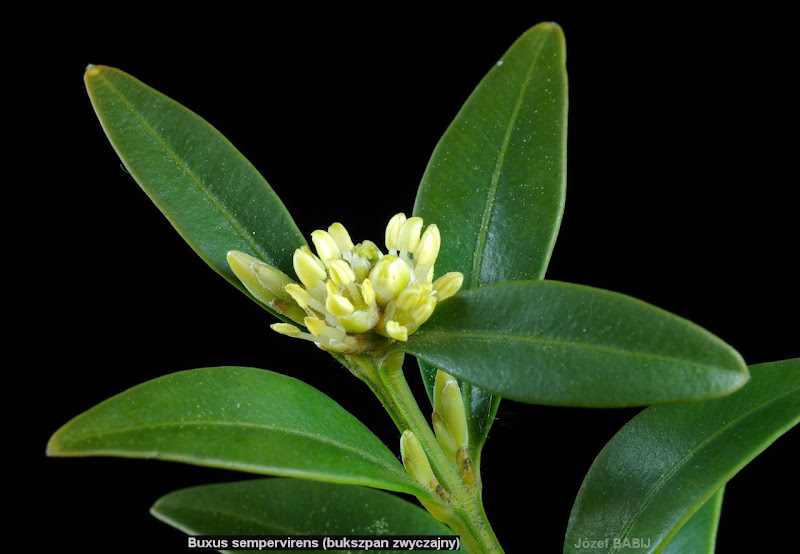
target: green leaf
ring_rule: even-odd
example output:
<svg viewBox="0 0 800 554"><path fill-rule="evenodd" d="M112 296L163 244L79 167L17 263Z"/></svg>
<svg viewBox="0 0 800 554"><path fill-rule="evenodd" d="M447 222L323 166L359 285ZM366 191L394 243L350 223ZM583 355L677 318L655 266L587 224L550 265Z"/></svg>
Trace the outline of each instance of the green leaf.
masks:
<svg viewBox="0 0 800 554"><path fill-rule="evenodd" d="M312 482L293 479L265 479L194 487L174 492L159 499L151 509L151 513L160 520L189 534L210 535L334 535L374 535L376 539L381 535L452 535L452 531L422 509L401 498L384 492L353 486ZM385 548L369 552L389 552Z"/></svg>
<svg viewBox="0 0 800 554"><path fill-rule="evenodd" d="M209 123L185 107L120 70L104 66L88 66L85 75L86 86L96 113L110 141L130 174L199 256L231 283L250 296L227 265L226 254L229 250L238 250L254 256L288 274L292 274L292 252L307 243L279 198L251 163Z"/></svg>
<svg viewBox="0 0 800 554"><path fill-rule="evenodd" d="M407 351L454 375L501 396L523 402L564 406L615 407L709 398L731 393L748 381L748 372L738 353L714 335L692 323L637 299L609 291L555 281L519 281L496 284L464 292L442 301L430 320L403 345Z"/></svg>
<svg viewBox="0 0 800 554"><path fill-rule="evenodd" d="M439 227L442 237L442 248L436 263L437 274L459 270L465 277L465 287L472 288L501 281L543 278L558 231L563 211L566 176L566 142L567 86L564 37L560 27L552 23L542 23L530 29L517 40L477 86L437 145L423 177L416 199L414 214Z"/></svg>
<svg viewBox="0 0 800 554"><path fill-rule="evenodd" d="M579 539L596 537L643 538L650 540L650 551L655 551L669 540L694 513L743 467L779 437L800 421L800 358L751 366L751 382L730 397L702 402L649 407L635 417L614 436L599 454L584 479L572 510L566 536L565 551Z"/></svg>
<svg viewBox="0 0 800 554"><path fill-rule="evenodd" d="M219 367L178 372L141 384L107 400L73 419L56 432L49 442L47 451L50 456L92 456L99 455L161 459L263 474L287 476L382 488L429 497L407 474L397 459L381 441L359 421L323 393L296 379L259 369L234 367Z"/></svg>
<svg viewBox="0 0 800 554"><path fill-rule="evenodd" d="M502 281L543 278L553 249L563 212L566 180L567 79L565 64L565 41L560 27L552 23L540 23L523 34L479 83L439 142L425 171L416 199L414 213L439 227L443 237L442 249L437 260L437 274L459 270L465 276L464 289ZM466 383L461 383L470 429L471 446L481 448L496 413L499 400L486 391ZM420 367L430 397L437 369L421 360Z"/></svg>
<svg viewBox="0 0 800 554"><path fill-rule="evenodd" d="M663 554L714 554L718 527L721 511L724 492L723 486L684 524L661 552Z"/></svg>

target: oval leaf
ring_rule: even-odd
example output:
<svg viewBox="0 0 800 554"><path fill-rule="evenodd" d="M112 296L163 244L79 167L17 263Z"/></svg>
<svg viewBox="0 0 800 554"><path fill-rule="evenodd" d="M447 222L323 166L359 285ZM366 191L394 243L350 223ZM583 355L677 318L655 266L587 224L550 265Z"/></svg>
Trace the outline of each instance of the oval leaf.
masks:
<svg viewBox="0 0 800 554"><path fill-rule="evenodd" d="M565 543L565 552L579 551L571 547L579 540L606 537L649 539L648 552L658 551L698 509L744 466L780 436L800 421L800 358L791 360L758 365L751 368L752 379L746 387L729 397L702 402L650 407L635 417L612 438L594 461L581 486L571 513ZM618 552L613 547L606 552Z"/></svg>
<svg viewBox="0 0 800 554"><path fill-rule="evenodd" d="M621 294L579 285L550 281L520 281L496 284L464 292L442 302L431 318L404 346L407 351L444 370L501 396L524 402L554 405L595 407L630 406L720 396L740 388L748 379L747 369L738 353L718 338L694 324L646 303Z"/></svg>
<svg viewBox="0 0 800 554"><path fill-rule="evenodd" d="M518 39L477 86L439 142L425 171L415 202L414 213L439 226L444 241L436 265L437 272L461 271L467 288L508 280L541 279L548 264L563 213L566 176L566 140L567 88L564 35L560 27L552 23L542 23L530 29Z"/></svg>
<svg viewBox="0 0 800 554"><path fill-rule="evenodd" d="M439 141L423 176L416 199L414 213L437 225L445 238L437 262L437 272L460 271L465 275L464 289L501 281L544 278L563 214L566 181L567 80L564 37L559 25L543 22L530 29L517 40L480 82ZM497 412L499 398L468 383L461 383L469 423L471 447L479 451ZM436 369L420 359L420 369L430 397L432 393Z"/></svg>
<svg viewBox="0 0 800 554"><path fill-rule="evenodd" d="M356 484L428 496L406 473L403 467L387 447L358 420L321 392L298 380L264 370L238 367L221 367L185 371L154 379L111 398L73 419L55 433L46 450L50 456L87 456L102 455L161 459L263 474L288 476L350 484Z"/></svg>
<svg viewBox="0 0 800 554"><path fill-rule="evenodd" d="M178 103L120 70L104 66L88 66L85 75L86 86L96 113L110 141L128 171L191 247L214 269L243 292L247 292L225 262L228 250L246 252L287 273L292 275L292 251L307 243L279 198L260 174L231 143L206 121Z"/></svg>
<svg viewBox="0 0 800 554"><path fill-rule="evenodd" d="M719 521L721 513L724 490L724 486L708 500L680 529L661 552L663 554L714 554Z"/></svg>
<svg viewBox="0 0 800 554"><path fill-rule="evenodd" d="M312 482L293 479L265 479L258 480L200 486L173 492L159 499L151 509L151 513L162 521L191 535L330 535L369 535L378 538L382 535L452 535L452 531L422 509L396 496L380 491L345 485ZM395 550L371 550L369 552L387 552Z"/></svg>

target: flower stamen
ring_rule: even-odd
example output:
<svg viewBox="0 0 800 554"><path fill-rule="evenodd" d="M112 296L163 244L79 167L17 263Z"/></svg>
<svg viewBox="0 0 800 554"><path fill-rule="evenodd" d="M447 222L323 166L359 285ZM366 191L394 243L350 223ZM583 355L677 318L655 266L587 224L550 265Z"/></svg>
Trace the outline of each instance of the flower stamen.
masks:
<svg viewBox="0 0 800 554"><path fill-rule="evenodd" d="M433 282L434 265L441 247L441 236L437 225L430 225L423 231L423 219L398 213L390 219L385 232L386 255L371 240L354 244L345 227L336 221L326 230L316 230L310 235L316 254L306 245L294 251L293 265L301 285L284 276L279 279L268 272L274 268L241 253L231 252L229 258L235 266L235 272L255 294L259 300L287 295L280 301L294 305L293 311L280 312L308 328L308 333L291 324L279 323L272 326L275 331L293 337L313 341L322 349L354 354L384 341L375 335L405 342L432 315L438 302L457 293L463 282L463 275L457 272L448 273ZM281 283L273 293L265 285L257 289L256 285L261 275L269 276L270 282Z"/></svg>

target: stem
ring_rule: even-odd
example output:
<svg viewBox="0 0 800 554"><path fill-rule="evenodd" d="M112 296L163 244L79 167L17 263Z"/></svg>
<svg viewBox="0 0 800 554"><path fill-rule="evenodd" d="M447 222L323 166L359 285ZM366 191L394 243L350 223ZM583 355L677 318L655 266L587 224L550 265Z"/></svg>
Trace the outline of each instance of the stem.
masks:
<svg viewBox="0 0 800 554"><path fill-rule="evenodd" d="M437 519L448 525L459 536L469 552L477 553L503 553L502 549L486 516L482 503L482 492L480 476L476 475L472 484L466 483L462 478L457 467L448 457L440 445L418 405L409 387L402 370L403 352L396 351L379 358L368 355L348 356L342 361L352 373L365 382L381 402L400 431L411 430L420 442L439 483L448 495L436 501L419 499L425 508ZM477 463L473 470L477 472Z"/></svg>

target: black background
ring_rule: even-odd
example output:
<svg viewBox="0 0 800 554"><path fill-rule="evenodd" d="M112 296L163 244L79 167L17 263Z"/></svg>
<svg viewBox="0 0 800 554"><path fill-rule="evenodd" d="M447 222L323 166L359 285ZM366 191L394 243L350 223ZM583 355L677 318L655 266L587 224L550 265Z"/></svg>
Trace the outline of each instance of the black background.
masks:
<svg viewBox="0 0 800 554"><path fill-rule="evenodd" d="M561 23L567 38L570 86L568 202L548 278L602 287L636 296L701 324L737 348L750 364L797 357L797 258L795 42L782 12L697 13L676 8L661 12L514 9L494 4L471 14L436 16L421 11L269 13L218 11L200 19L167 17L162 13L87 14L81 24L40 31L32 37L48 46L46 58L13 66L11 85L22 104L8 107L25 125L14 137L31 176L15 187L27 194L13 206L26 223L12 227L13 274L26 309L16 317L25 341L15 345L24 391L7 391L21 418L12 428L33 441L19 513L44 528L40 540L53 546L79 545L83 552L184 552L184 536L147 515L156 498L178 488L252 476L165 462L117 459L47 459L43 453L49 435L76 414L138 383L178 370L219 365L259 366L297 377L324 391L367 424L396 452L398 433L369 391L320 351L268 331L269 317L199 260L124 171L97 122L81 80L86 63L118 66L199 113L224 133L267 178L306 235L336 219L345 223L355 239L381 237L386 220L397 211L411 212L415 190L434 145L476 83L520 34L542 19ZM559 552L574 496L596 453L637 410L592 410L527 406L505 400L489 438L483 460L486 510L507 552ZM727 487L717 551L781 551L798 538L790 533L796 516L798 431L784 436L737 475ZM418 388L416 372L409 360L408 376Z"/></svg>

